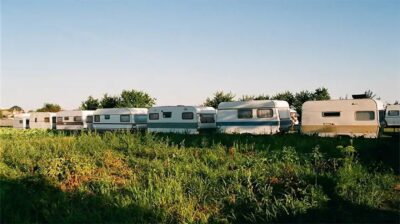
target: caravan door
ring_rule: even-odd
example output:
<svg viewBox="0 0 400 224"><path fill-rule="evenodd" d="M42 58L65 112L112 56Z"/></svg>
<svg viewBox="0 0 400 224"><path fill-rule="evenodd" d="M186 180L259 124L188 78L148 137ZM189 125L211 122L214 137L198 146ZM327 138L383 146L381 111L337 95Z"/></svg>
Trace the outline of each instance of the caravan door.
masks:
<svg viewBox="0 0 400 224"><path fill-rule="evenodd" d="M52 129L56 129L56 116L53 116L52 119Z"/></svg>

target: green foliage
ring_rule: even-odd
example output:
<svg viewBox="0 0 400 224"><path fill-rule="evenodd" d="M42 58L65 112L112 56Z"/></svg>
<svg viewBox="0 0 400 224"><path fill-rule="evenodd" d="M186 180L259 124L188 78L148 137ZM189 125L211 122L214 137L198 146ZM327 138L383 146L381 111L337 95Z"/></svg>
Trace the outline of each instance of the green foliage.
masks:
<svg viewBox="0 0 400 224"><path fill-rule="evenodd" d="M45 103L43 107L39 109L37 109L37 112L57 112L61 110L61 109L60 105L56 104L49 103Z"/></svg>
<svg viewBox="0 0 400 224"><path fill-rule="evenodd" d="M355 148L363 146L370 151L368 147L386 148L383 152L398 152L395 141L383 140L356 139L352 146L342 147L348 140L291 135L275 136L224 135L218 134L208 135L146 134L123 132L109 133L61 133L31 130L0 129L0 218L2 223L20 222L51 223L57 222L170 223L211 223L324 222L361 221L352 217L356 214L370 222L385 222L396 221L399 210L394 206L384 216L379 212L387 202L396 203L392 186L400 180L391 170L379 171L371 160L365 165L360 160L377 159L376 155L371 156L364 149L357 152ZM336 166L332 165L334 161L339 161Z"/></svg>
<svg viewBox="0 0 400 224"><path fill-rule="evenodd" d="M10 109L9 107L9 111L16 111L20 112L24 110L20 107L16 105L14 107L13 105Z"/></svg>
<svg viewBox="0 0 400 224"><path fill-rule="evenodd" d="M101 98L100 104L102 108L114 108L118 107L120 101L119 97L115 96L109 96L108 94L104 94L102 100Z"/></svg>
<svg viewBox="0 0 400 224"><path fill-rule="evenodd" d="M266 95L262 94L257 96L253 95L244 95L238 100L241 101L257 100L268 100L270 99L269 95Z"/></svg>
<svg viewBox="0 0 400 224"><path fill-rule="evenodd" d="M295 97L290 91L286 91L282 93L279 93L273 96L272 99L279 100L283 100L288 102L290 104L288 105L293 105L293 104L295 101Z"/></svg>
<svg viewBox="0 0 400 224"><path fill-rule="evenodd" d="M101 107L99 100L94 98L91 96L89 96L87 100L82 102L81 107L82 110L95 110Z"/></svg>
<svg viewBox="0 0 400 224"><path fill-rule="evenodd" d="M119 102L118 107L145 108L149 108L153 106L155 103L155 98L153 98L148 94L142 91L132 90L123 90L121 94Z"/></svg>
<svg viewBox="0 0 400 224"><path fill-rule="evenodd" d="M229 93L225 93L222 91L217 91L212 98L207 98L203 105L206 106L217 108L218 108L218 105L222 102L230 102L234 101L235 95L230 92Z"/></svg>
<svg viewBox="0 0 400 224"><path fill-rule="evenodd" d="M366 90L364 93L367 98L373 99L377 96L376 95L373 91L369 90Z"/></svg>
<svg viewBox="0 0 400 224"><path fill-rule="evenodd" d="M132 90L123 90L120 96L109 96L108 94L104 94L101 100L93 98L92 96L89 96L87 100L82 102L81 109L86 110L95 110L99 108L122 108L126 107L133 108L139 108L143 107L147 108L152 107L155 103L156 99L151 97L148 93L142 91Z"/></svg>
<svg viewBox="0 0 400 224"><path fill-rule="evenodd" d="M313 99L316 100L330 100L331 98L327 88L323 87L322 88L318 88L314 91L313 95Z"/></svg>

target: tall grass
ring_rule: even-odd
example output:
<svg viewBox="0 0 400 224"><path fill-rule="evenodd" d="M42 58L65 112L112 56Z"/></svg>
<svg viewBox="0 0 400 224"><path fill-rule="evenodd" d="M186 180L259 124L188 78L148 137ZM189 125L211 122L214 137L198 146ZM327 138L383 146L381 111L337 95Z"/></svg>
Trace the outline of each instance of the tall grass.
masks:
<svg viewBox="0 0 400 224"><path fill-rule="evenodd" d="M229 136L216 134L195 136L185 135L163 135L120 133L80 133L74 134L33 131L0 130L0 204L2 222L178 222L186 223L202 222L235 223L260 222L327 221L397 221L399 194L394 189L399 180L393 165L397 161L387 155L376 158L370 156L377 152L368 152L360 146L392 155L397 143L391 139L383 140L373 140L357 139L352 142L348 139L324 139L315 137L294 135L280 136ZM348 214L352 209L356 214ZM378 146L387 147L380 150Z"/></svg>

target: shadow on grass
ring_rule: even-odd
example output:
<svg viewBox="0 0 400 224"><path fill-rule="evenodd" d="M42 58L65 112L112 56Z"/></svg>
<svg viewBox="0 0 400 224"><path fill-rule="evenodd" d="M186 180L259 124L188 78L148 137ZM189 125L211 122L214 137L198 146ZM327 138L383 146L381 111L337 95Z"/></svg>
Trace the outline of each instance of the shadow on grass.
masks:
<svg viewBox="0 0 400 224"><path fill-rule="evenodd" d="M336 184L333 179L325 177L319 177L318 183L330 199L326 204L326 205L320 208L309 209L305 214L281 216L275 221L279 223L399 223L400 219L400 215L396 209L398 209L396 205L388 206L392 208L379 209L361 205L355 204L336 194L335 189Z"/></svg>
<svg viewBox="0 0 400 224"><path fill-rule="evenodd" d="M306 154L312 152L314 147L319 146L321 152L325 154L329 158L342 156L337 148L338 145L347 146L352 144L356 149L358 153L358 158L361 163L367 167L372 165L383 170L391 169L398 174L400 174L400 136L394 136L387 138L372 139L358 138L352 139L345 136L334 137L334 138L312 136L297 134L260 135L238 134L234 134L230 135L214 133L197 135L171 134L160 133L155 135L156 138L168 139L170 144L179 145L183 144L187 147L207 148L216 144L220 144L226 147L231 147L236 146L241 151L258 150L256 151L271 150L282 150L282 146L292 146L300 153Z"/></svg>
<svg viewBox="0 0 400 224"><path fill-rule="evenodd" d="M334 200L336 201L329 202L326 208L309 209L305 214L303 214L292 216L287 216L278 218L275 222L282 223L399 223L400 219L398 213L394 211L386 210L373 209L365 206L356 205L347 201L343 200Z"/></svg>
<svg viewBox="0 0 400 224"><path fill-rule="evenodd" d="M135 205L121 206L116 205L103 196L95 195L89 195L81 193L67 193L51 185L46 181L39 177L34 177L18 180L0 179L0 223L95 223L111 222L116 223L154 223L158 222L156 214L149 209L140 207Z"/></svg>

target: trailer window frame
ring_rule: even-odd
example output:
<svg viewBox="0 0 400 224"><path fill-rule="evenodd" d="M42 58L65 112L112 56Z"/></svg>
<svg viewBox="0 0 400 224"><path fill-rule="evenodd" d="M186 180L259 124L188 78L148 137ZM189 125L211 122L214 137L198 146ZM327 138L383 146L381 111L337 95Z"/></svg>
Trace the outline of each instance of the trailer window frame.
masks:
<svg viewBox="0 0 400 224"><path fill-rule="evenodd" d="M398 117L400 115L400 111L398 110L388 110L387 116L390 117ZM392 116L391 112L397 112L397 114L393 115Z"/></svg>
<svg viewBox="0 0 400 224"><path fill-rule="evenodd" d="M94 122L100 122L100 115L94 115Z"/></svg>
<svg viewBox="0 0 400 224"><path fill-rule="evenodd" d="M68 116L64 116L66 117L63 117L64 121L69 121L69 117Z"/></svg>
<svg viewBox="0 0 400 224"><path fill-rule="evenodd" d="M74 122L82 122L83 120L82 116L74 116L73 118Z"/></svg>
<svg viewBox="0 0 400 224"><path fill-rule="evenodd" d="M121 116L120 114L120 122L125 123L129 123L131 119L130 115L126 114L122 114ZM127 118L129 119L126 119Z"/></svg>
<svg viewBox="0 0 400 224"><path fill-rule="evenodd" d="M193 120L194 118L194 113L192 112L182 112L182 116L181 114L182 120ZM188 115L190 116L187 116Z"/></svg>
<svg viewBox="0 0 400 224"><path fill-rule="evenodd" d="M204 114L200 114L200 123L205 124L215 123L215 114L208 113L208 114L206 113Z"/></svg>
<svg viewBox="0 0 400 224"><path fill-rule="evenodd" d="M257 110L257 118L272 118L274 116L274 112L272 108L260 108L258 109ZM261 116L260 112L261 112L264 111L269 111L271 112L270 116Z"/></svg>
<svg viewBox="0 0 400 224"><path fill-rule="evenodd" d="M50 117L45 117L44 120L45 123L50 123Z"/></svg>
<svg viewBox="0 0 400 224"><path fill-rule="evenodd" d="M252 119L253 117L253 109L238 109L237 112L237 118L240 119ZM247 116L245 113L247 113L250 112Z"/></svg>
<svg viewBox="0 0 400 224"><path fill-rule="evenodd" d="M108 114L106 115L104 115L104 119L106 120L110 120L110 115Z"/></svg>
<svg viewBox="0 0 400 224"><path fill-rule="evenodd" d="M340 117L341 115L341 111L325 111L321 113L322 117Z"/></svg>
<svg viewBox="0 0 400 224"><path fill-rule="evenodd" d="M93 123L94 117L93 115L90 115L86 116L86 123Z"/></svg>
<svg viewBox="0 0 400 224"><path fill-rule="evenodd" d="M159 113L149 113L149 117L148 115L150 121L151 120L159 120L159 116L160 118Z"/></svg>
<svg viewBox="0 0 400 224"><path fill-rule="evenodd" d="M164 119L167 118L167 119L172 118L172 112L161 112L163 113L163 117Z"/></svg>
<svg viewBox="0 0 400 224"><path fill-rule="evenodd" d="M371 121L375 120L376 116L376 115L375 111L355 111L354 116L356 121ZM365 114L365 113L369 113L370 115L372 114L373 116L368 119L363 119L365 118L360 119L360 117L356 115Z"/></svg>

